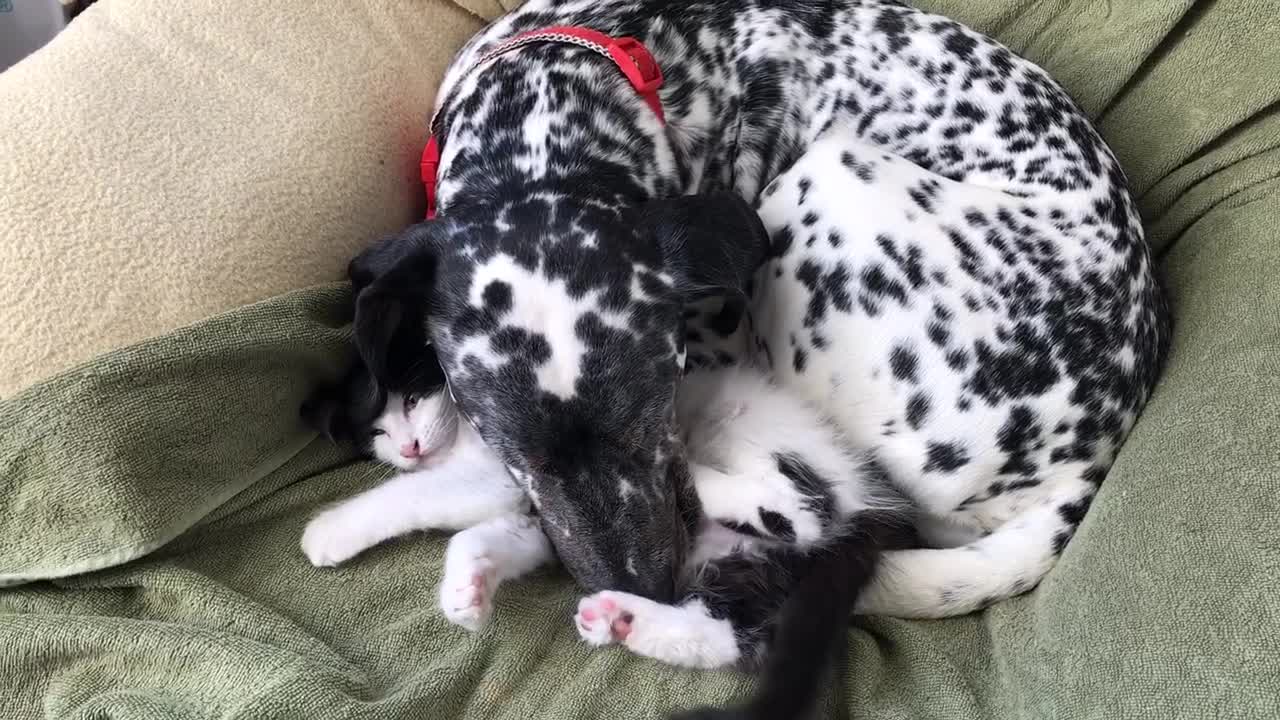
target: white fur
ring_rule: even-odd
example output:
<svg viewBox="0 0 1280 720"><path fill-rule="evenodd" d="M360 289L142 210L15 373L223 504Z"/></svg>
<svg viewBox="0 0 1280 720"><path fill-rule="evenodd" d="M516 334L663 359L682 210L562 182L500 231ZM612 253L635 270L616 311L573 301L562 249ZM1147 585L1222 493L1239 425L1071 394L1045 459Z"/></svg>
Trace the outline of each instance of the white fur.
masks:
<svg viewBox="0 0 1280 720"><path fill-rule="evenodd" d="M554 551L535 518L528 513L507 513L463 530L451 539L446 552L444 575L440 588L441 607L449 620L469 630L476 630L487 620L492 610L493 596L501 582L526 574L554 558Z"/></svg>
<svg viewBox="0 0 1280 720"><path fill-rule="evenodd" d="M503 514L518 511L527 506L525 495L470 428L465 423L459 424L456 443L432 467L399 475L378 486L321 513L307 525L302 540L303 551L315 566L335 566L381 542L415 530L432 529L460 530Z"/></svg>

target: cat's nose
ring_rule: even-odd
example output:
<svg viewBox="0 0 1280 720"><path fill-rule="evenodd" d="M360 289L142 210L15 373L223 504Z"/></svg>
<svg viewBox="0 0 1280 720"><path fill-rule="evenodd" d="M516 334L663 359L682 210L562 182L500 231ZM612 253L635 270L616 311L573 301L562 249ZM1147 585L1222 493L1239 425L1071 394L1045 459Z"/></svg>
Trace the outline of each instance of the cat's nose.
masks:
<svg viewBox="0 0 1280 720"><path fill-rule="evenodd" d="M405 458L417 458L421 455L419 443L416 439L412 442L402 444L400 448L400 455Z"/></svg>

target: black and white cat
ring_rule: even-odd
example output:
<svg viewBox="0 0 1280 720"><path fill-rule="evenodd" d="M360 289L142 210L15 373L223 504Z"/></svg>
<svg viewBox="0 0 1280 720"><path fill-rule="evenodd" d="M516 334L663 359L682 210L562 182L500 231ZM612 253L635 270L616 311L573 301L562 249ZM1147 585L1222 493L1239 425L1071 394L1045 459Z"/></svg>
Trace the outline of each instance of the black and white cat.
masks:
<svg viewBox="0 0 1280 720"><path fill-rule="evenodd" d="M303 408L307 421L333 438L404 472L316 516L307 526L300 544L314 566L335 566L386 540L419 530L456 530L446 550L445 570L440 589L440 606L450 622L475 631L491 612L493 593L502 581L520 576L553 559L554 553L530 507L527 496L466 421L462 423L439 375L420 383L413 394L381 393L375 386L359 364L336 386L321 386Z"/></svg>
<svg viewBox="0 0 1280 720"><path fill-rule="evenodd" d="M591 644L620 643L636 653L678 665L701 668L757 664L770 643L773 671L764 673L763 694L813 696L829 653L843 641L842 628L858 591L871 577L881 550L902 545L910 530L909 508L866 455L853 450L818 411L752 368L723 367L689 374L682 383L675 411L703 513L693 550L679 582L678 604L665 605L627 593L601 592L582 599L575 619L580 635ZM457 530L447 549L439 602L448 620L473 631L488 618L497 586L554 559L554 551L532 512L526 493L455 408L437 366L422 370L411 394L381 392L359 363L337 385L320 387L303 408L307 422L334 438L405 472L316 516L303 531L302 550L315 566L334 566L381 542L415 530Z"/></svg>

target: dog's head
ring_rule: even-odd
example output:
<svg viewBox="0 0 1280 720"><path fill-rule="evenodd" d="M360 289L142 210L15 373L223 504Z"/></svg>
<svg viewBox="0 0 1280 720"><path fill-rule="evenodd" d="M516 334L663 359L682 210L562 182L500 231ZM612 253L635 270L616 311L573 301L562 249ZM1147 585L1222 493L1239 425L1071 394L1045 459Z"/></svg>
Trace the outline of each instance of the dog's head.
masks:
<svg viewBox="0 0 1280 720"><path fill-rule="evenodd" d="M738 197L725 193L656 201L622 214L558 206L554 234L544 213L503 212L486 221L446 218L422 223L377 244L351 262L350 273L357 292L355 330L357 346L374 375L391 390L411 379L416 358L430 334L460 410L529 492L564 563L584 587L627 590L658 598L669 598L696 511L674 422L674 398L683 363L683 307L707 295L742 292L766 252L767 238L757 214Z"/></svg>

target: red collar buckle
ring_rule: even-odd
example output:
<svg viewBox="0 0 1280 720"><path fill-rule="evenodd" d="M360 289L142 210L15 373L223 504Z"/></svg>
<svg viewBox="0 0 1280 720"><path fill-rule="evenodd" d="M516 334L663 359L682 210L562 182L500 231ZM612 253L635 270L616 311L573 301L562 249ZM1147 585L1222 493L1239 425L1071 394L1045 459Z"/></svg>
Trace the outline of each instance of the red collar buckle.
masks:
<svg viewBox="0 0 1280 720"><path fill-rule="evenodd" d="M663 83L663 76L657 63L647 49L638 41L630 37L623 37L610 44L609 51L631 81L637 92L644 94L653 92L659 89ZM618 56L619 51L637 72L636 76L628 71L628 63Z"/></svg>
<svg viewBox="0 0 1280 720"><path fill-rule="evenodd" d="M606 48L610 56L628 79L636 90L645 100L661 121L666 122L661 101L657 93L664 79L659 65L645 46L632 37L623 37L610 41Z"/></svg>

